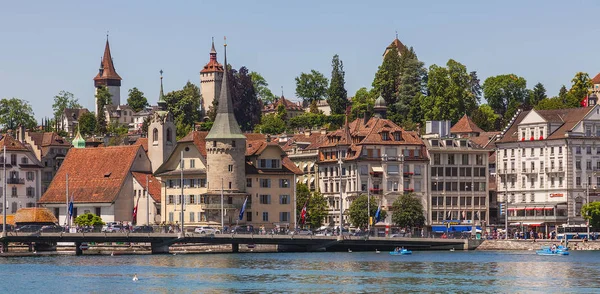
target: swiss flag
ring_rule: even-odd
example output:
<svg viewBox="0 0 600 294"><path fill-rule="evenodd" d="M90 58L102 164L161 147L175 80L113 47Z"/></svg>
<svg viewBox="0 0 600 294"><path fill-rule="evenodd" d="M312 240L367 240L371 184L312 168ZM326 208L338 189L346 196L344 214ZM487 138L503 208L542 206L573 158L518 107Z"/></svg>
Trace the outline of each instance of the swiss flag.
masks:
<svg viewBox="0 0 600 294"><path fill-rule="evenodd" d="M301 212L301 223L305 223L305 220L307 211L306 202Z"/></svg>
<svg viewBox="0 0 600 294"><path fill-rule="evenodd" d="M587 107L588 105L588 98L587 94L585 98L584 96L584 98L580 103L581 106L583 107Z"/></svg>

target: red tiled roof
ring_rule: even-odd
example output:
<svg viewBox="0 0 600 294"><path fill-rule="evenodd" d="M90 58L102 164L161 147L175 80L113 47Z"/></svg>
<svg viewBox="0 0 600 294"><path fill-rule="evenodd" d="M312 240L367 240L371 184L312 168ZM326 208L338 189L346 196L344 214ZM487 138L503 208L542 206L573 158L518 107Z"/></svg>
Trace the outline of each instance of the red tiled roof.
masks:
<svg viewBox="0 0 600 294"><path fill-rule="evenodd" d="M454 134L455 133L483 133L484 131L480 128L465 114L453 127L452 125L450 132Z"/></svg>
<svg viewBox="0 0 600 294"><path fill-rule="evenodd" d="M391 48L396 47L399 53L400 51L400 53L405 49L406 49L405 45L397 38L396 37L388 47L386 47L386 51L385 51L383 55L385 55L385 52L387 52L388 49L393 49Z"/></svg>
<svg viewBox="0 0 600 294"><path fill-rule="evenodd" d="M300 106L295 103L288 100L282 95L280 99L278 99L272 103L263 107L262 112L268 113L271 112L276 112L279 105L283 105L285 107L286 111L302 111L303 113L304 109Z"/></svg>
<svg viewBox="0 0 600 294"><path fill-rule="evenodd" d="M485 149L494 149L495 145L494 147L493 141L496 136L502 132L496 131L494 132L484 132L479 134L479 136L473 137L469 137L468 139L475 144L481 147L485 147ZM489 142L492 141L492 143Z"/></svg>
<svg viewBox="0 0 600 294"><path fill-rule="evenodd" d="M48 208L34 207L32 208L22 208L17 211L14 216L14 224L25 223L58 223L58 221L51 211Z"/></svg>
<svg viewBox="0 0 600 294"><path fill-rule="evenodd" d="M148 192L152 198L157 204L161 202L161 182L150 173L132 172L133 175L136 180L143 188L148 190ZM148 181L149 187L145 186Z"/></svg>
<svg viewBox="0 0 600 294"><path fill-rule="evenodd" d="M142 147L147 154L148 150L148 138L139 138L131 145L138 146L142 146Z"/></svg>
<svg viewBox="0 0 600 294"><path fill-rule="evenodd" d="M33 142L37 148L41 148L41 157L45 157L51 147L69 147L72 145L58 134L54 132L46 132L42 133L38 132L27 132Z"/></svg>
<svg viewBox="0 0 600 294"><path fill-rule="evenodd" d="M592 80L592 84L600 84L600 73L598 73Z"/></svg>
<svg viewBox="0 0 600 294"><path fill-rule="evenodd" d="M31 151L20 142L11 136L12 135L5 134L0 141L0 150L2 150L6 145L6 150L9 151Z"/></svg>
<svg viewBox="0 0 600 294"><path fill-rule="evenodd" d="M205 65L201 71L201 73L212 72L223 72L224 70L223 65L216 61L218 60L214 59L210 59L208 63Z"/></svg>
<svg viewBox="0 0 600 294"><path fill-rule="evenodd" d="M326 134L316 133L312 133L308 136L304 134L296 134L292 137L288 139L286 143L281 148L286 151L292 149L294 143L298 144L299 143L309 143L309 145L302 150L315 150L319 148L323 144L327 142Z"/></svg>
<svg viewBox="0 0 600 294"><path fill-rule="evenodd" d="M38 203L62 203L65 201L66 185L66 179L67 173L69 178L69 192L73 197L75 203L110 203L115 200L129 174L137 154L141 146L129 146L86 148L80 149L72 148L67 154L64 161L47 190L40 199Z"/></svg>
<svg viewBox="0 0 600 294"><path fill-rule="evenodd" d="M536 112L549 122L562 123L562 125L544 139L563 139L566 133L574 128L576 124L580 122L589 112L593 107L592 107L548 110L531 110ZM531 111L524 111L520 113L500 140L496 141L496 143L514 142L518 142L518 125L527 115Z"/></svg>
<svg viewBox="0 0 600 294"><path fill-rule="evenodd" d="M109 79L116 80L122 80L120 76L117 73L115 69L110 51L110 48L108 39L107 38L104 54L102 59L102 63L103 71L101 76L99 72L94 79L95 81L98 80L105 80Z"/></svg>

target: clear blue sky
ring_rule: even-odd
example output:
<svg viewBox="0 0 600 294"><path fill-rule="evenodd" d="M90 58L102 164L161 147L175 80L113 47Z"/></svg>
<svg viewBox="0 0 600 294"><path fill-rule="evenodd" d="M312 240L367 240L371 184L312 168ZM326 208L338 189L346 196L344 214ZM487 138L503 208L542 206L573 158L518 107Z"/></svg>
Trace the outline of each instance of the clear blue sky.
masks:
<svg viewBox="0 0 600 294"><path fill-rule="evenodd" d="M165 91L180 89L188 80L199 85L199 72L208 59L211 37L215 37L219 58L222 63L222 39L227 36L229 61L236 69L243 65L265 77L274 93L279 94L283 85L286 97L295 97L295 77L314 68L330 77L332 55L339 54L344 63L347 92L352 96L359 87L370 87L385 47L393 40L396 29L403 44L414 47L419 57L428 66L432 64L444 65L451 57L478 72L481 80L497 74L512 73L525 77L530 89L536 82L543 82L550 96L556 95L561 85L568 85L576 72L583 71L593 76L600 71L600 37L597 13L600 3L595 1L279 1L4 1L0 10L0 98L17 97L31 102L37 119L52 115L53 96L62 90L71 91L85 108L93 109L93 78L97 73L104 46L106 31L110 31L110 43L116 69L122 78L121 102L125 103L128 89L136 87L143 91L152 104L156 104L159 88L159 70L164 69Z"/></svg>

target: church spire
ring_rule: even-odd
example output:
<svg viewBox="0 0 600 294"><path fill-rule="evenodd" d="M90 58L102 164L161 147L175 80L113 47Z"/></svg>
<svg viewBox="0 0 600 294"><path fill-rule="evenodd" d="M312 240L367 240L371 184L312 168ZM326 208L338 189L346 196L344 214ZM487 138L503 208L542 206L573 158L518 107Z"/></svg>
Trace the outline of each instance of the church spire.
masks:
<svg viewBox="0 0 600 294"><path fill-rule="evenodd" d="M162 69L158 72L160 72L160 90L158 102L158 107L159 105L160 110L166 110L166 102L164 98L163 83L163 71Z"/></svg>
<svg viewBox="0 0 600 294"><path fill-rule="evenodd" d="M210 60L212 60L216 61L216 57L217 53L215 49L214 42L214 36L212 39L212 44L210 54Z"/></svg>
<svg viewBox="0 0 600 294"><path fill-rule="evenodd" d="M98 75L94 79L96 82L101 80L111 82L109 81L118 82L120 87L120 82L122 79L117 73L115 69L111 54L109 42L108 38L107 38L104 52L101 63L101 69Z"/></svg>
<svg viewBox="0 0 600 294"><path fill-rule="evenodd" d="M211 139L245 138L236 120L233 110L233 105L228 83L228 74L226 50L227 44L224 44L224 72L216 116L214 123L209 133L206 138Z"/></svg>

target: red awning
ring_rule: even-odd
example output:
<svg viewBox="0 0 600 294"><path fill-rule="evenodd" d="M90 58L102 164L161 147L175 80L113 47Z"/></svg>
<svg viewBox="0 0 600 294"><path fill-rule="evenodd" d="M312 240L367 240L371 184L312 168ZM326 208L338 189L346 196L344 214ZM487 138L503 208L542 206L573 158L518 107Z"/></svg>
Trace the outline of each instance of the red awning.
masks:
<svg viewBox="0 0 600 294"><path fill-rule="evenodd" d="M534 208L532 207L529 207L525 208L525 210L534 210Z"/></svg>
<svg viewBox="0 0 600 294"><path fill-rule="evenodd" d="M544 208L538 207L536 207L535 210L544 210Z"/></svg>

